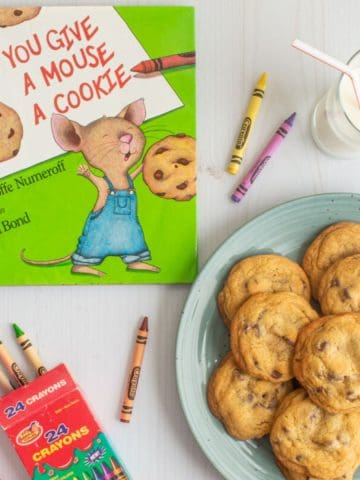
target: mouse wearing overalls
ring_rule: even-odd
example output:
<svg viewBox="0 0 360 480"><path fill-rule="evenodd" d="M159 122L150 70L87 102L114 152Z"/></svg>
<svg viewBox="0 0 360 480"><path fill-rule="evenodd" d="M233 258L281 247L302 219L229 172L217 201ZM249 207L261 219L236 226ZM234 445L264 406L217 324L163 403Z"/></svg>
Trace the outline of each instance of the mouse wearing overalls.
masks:
<svg viewBox="0 0 360 480"><path fill-rule="evenodd" d="M130 174L129 170L136 164L142 155L145 144L145 137L139 127L145 120L146 113L143 98L128 105L115 117L104 117L84 126L62 115L54 114L52 118L52 130L55 141L64 151L81 152L90 166L103 172L104 176L100 177L92 173L87 165L80 165L78 173L93 183L97 190L97 199L93 209L87 219L75 253L64 258L47 262L29 260L22 255L23 261L35 265L47 265L59 263L71 258L73 263L72 272L101 276L105 274L95 268L108 256L117 256L126 264L128 270L143 270L158 272L159 268L146 263L151 257L137 214L137 198L133 180L142 171L142 165L138 167Z"/></svg>

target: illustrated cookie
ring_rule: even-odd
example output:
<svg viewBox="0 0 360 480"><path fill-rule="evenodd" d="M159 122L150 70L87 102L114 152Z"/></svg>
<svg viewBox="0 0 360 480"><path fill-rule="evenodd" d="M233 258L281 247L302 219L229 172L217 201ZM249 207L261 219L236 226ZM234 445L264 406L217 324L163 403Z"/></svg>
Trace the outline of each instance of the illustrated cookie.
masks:
<svg viewBox="0 0 360 480"><path fill-rule="evenodd" d="M242 260L233 266L218 297L218 305L220 313L226 325L230 326L231 320L242 303L253 294L263 292L291 291L303 296L309 301L310 295L310 286L306 275L299 265L286 257L278 255L256 255Z"/></svg>
<svg viewBox="0 0 360 480"><path fill-rule="evenodd" d="M277 459L276 458L276 463L286 479L289 480L352 480L353 478L353 472L344 474L340 477L335 478L333 477L326 479L320 479L316 477L306 475L297 473L290 470L288 468L281 464L281 462Z"/></svg>
<svg viewBox="0 0 360 480"><path fill-rule="evenodd" d="M314 298L318 299L318 288L322 276L329 267L335 262L340 259L360 252L360 224L351 222L340 222L330 226L324 230L315 238L306 251L303 260L303 268L309 277Z"/></svg>
<svg viewBox="0 0 360 480"><path fill-rule="evenodd" d="M322 311L325 315L352 312L360 312L360 253L340 259L328 268L323 275L320 281L318 292L319 300Z"/></svg>
<svg viewBox="0 0 360 480"><path fill-rule="evenodd" d="M14 157L18 154L20 147L23 134L23 130L22 123L18 114L11 108L3 103L0 102L0 162L8 160Z"/></svg>
<svg viewBox="0 0 360 480"><path fill-rule="evenodd" d="M297 379L306 389L311 399L321 407L331 412L349 412L355 410L360 411L360 313L346 313L339 315L329 316L318 319L306 326L300 333L295 347L294 364L294 372Z"/></svg>
<svg viewBox="0 0 360 480"><path fill-rule="evenodd" d="M153 193L165 199L173 199L179 201L183 201L190 200L196 193L196 143L195 139L184 134L180 134L173 136L169 136L154 144L147 152L144 158L143 167L143 177L145 182Z"/></svg>
<svg viewBox="0 0 360 480"><path fill-rule="evenodd" d="M17 25L23 22L31 19L35 17L40 13L41 7L28 7L24 6L22 7L0 7L0 27L5 27Z"/></svg>
<svg viewBox="0 0 360 480"><path fill-rule="evenodd" d="M318 318L317 312L313 309L305 298L291 292L278 292L276 293L261 293L251 296L238 310L232 320L231 327L231 349L235 359L240 368L247 373L261 379L273 382L284 382L294 377L293 366L294 346L300 330L310 322Z"/></svg>
<svg viewBox="0 0 360 480"><path fill-rule="evenodd" d="M344 475L348 475L350 471L355 471L359 461L360 441L359 423L360 419L360 412L331 414L314 404L303 389L299 389L286 396L276 413L276 417L271 430L270 439L273 450L282 465L293 472L310 477L325 479L340 478Z"/></svg>
<svg viewBox="0 0 360 480"><path fill-rule="evenodd" d="M227 430L233 437L243 440L261 437L269 433L275 412L281 401L292 388L291 382L275 384L257 379L241 372L236 364L232 354L228 353L214 372L208 383L208 404L211 411L224 425Z"/></svg>

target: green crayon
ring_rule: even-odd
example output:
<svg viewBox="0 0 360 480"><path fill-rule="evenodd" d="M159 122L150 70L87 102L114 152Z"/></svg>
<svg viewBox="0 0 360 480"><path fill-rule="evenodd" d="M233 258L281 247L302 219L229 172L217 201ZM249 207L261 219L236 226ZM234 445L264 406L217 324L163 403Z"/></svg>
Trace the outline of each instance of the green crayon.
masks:
<svg viewBox="0 0 360 480"><path fill-rule="evenodd" d="M43 363L36 350L27 336L21 329L17 324L13 324L13 328L15 332L16 338L18 344L22 349L27 358L35 370L38 376L45 374L48 370L44 367Z"/></svg>

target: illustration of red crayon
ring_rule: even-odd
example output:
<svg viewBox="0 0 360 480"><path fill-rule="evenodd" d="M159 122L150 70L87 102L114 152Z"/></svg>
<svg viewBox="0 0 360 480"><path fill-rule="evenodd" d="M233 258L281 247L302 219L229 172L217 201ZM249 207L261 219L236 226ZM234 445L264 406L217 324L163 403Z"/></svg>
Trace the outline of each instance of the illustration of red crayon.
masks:
<svg viewBox="0 0 360 480"><path fill-rule="evenodd" d="M124 396L122 408L120 416L120 421L126 423L130 422L133 410L133 406L135 398L143 360L146 345L148 336L148 317L145 317L138 331L135 345L133 355L132 363Z"/></svg>
<svg viewBox="0 0 360 480"><path fill-rule="evenodd" d="M178 54L157 58L143 61L131 68L131 71L138 73L145 74L172 68L195 64L196 60L196 52L187 52L185 53Z"/></svg>
<svg viewBox="0 0 360 480"><path fill-rule="evenodd" d="M114 478L117 480L128 480L128 478L120 465L114 457L111 457L110 462L111 462L112 472L114 474Z"/></svg>

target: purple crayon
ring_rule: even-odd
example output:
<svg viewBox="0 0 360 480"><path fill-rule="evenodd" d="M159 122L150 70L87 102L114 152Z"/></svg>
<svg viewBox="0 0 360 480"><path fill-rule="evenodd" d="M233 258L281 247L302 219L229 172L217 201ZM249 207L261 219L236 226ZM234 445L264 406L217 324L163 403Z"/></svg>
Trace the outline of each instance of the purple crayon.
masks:
<svg viewBox="0 0 360 480"><path fill-rule="evenodd" d="M104 476L95 468L97 467L92 467L92 472L94 480L104 480Z"/></svg>
<svg viewBox="0 0 360 480"><path fill-rule="evenodd" d="M234 202L239 203L244 197L255 180L272 156L276 151L287 135L293 125L296 114L295 112L282 123L265 148L247 173L242 181L236 189L231 198Z"/></svg>
<svg viewBox="0 0 360 480"><path fill-rule="evenodd" d="M106 464L107 463L102 463L101 468L102 466L103 474L103 479L106 480L116 480L116 477L110 469Z"/></svg>

